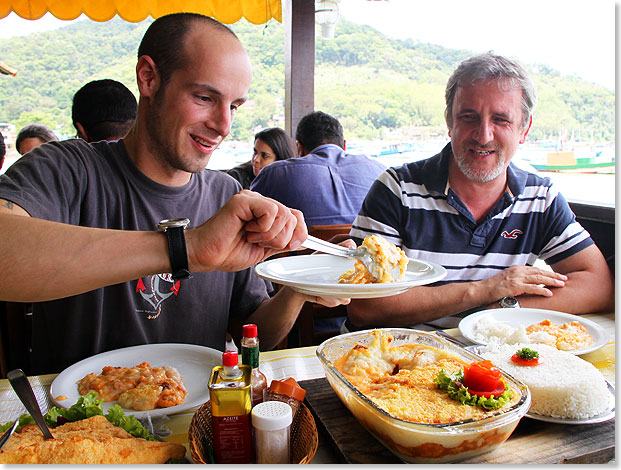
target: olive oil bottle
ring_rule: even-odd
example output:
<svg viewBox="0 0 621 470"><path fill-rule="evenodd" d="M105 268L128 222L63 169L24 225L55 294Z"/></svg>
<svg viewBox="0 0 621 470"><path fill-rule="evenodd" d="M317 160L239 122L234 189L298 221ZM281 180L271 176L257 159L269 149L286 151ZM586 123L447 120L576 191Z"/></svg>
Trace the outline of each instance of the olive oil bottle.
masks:
<svg viewBox="0 0 621 470"><path fill-rule="evenodd" d="M251 429L251 367L244 365L238 365L238 354L233 351L223 352L223 365L214 367L209 381L215 461L219 464L252 463L253 459L253 447Z"/></svg>

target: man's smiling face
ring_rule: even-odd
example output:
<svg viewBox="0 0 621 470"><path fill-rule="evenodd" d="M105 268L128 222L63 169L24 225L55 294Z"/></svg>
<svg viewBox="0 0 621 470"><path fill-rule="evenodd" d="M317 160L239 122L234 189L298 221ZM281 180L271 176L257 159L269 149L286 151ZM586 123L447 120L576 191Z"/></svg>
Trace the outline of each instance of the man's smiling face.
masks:
<svg viewBox="0 0 621 470"><path fill-rule="evenodd" d="M150 102L146 120L149 150L161 162L175 169L193 173L201 171L206 167L213 152L229 133L236 110L245 102L252 75L250 61L240 42L231 34L198 23L193 25L184 43L184 66L172 73L168 82L160 86Z"/></svg>
<svg viewBox="0 0 621 470"><path fill-rule="evenodd" d="M461 86L457 88L452 109L452 125L449 131L453 152L458 168L468 179L484 183L493 180L504 172L509 164L519 145L525 141L529 128L523 129L521 104L522 94L520 89L505 87L508 83L491 80L471 85Z"/></svg>

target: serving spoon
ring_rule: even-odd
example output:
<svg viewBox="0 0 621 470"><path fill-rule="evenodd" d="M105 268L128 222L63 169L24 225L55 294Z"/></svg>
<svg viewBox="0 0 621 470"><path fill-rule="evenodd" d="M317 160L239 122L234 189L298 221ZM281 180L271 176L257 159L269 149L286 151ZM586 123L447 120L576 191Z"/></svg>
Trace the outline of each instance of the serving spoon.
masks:
<svg viewBox="0 0 621 470"><path fill-rule="evenodd" d="M24 372L20 369L16 369L9 372L7 375L8 380L19 398L33 418L42 432L45 439L54 439L54 438L45 421L38 403L31 386Z"/></svg>
<svg viewBox="0 0 621 470"><path fill-rule="evenodd" d="M354 258L359 260L376 279L381 276L381 268L366 248L360 247L353 249L334 244L310 235L308 235L306 240L302 244L303 247L329 254L347 258ZM391 269L392 278L397 280L400 276L400 271L399 266Z"/></svg>

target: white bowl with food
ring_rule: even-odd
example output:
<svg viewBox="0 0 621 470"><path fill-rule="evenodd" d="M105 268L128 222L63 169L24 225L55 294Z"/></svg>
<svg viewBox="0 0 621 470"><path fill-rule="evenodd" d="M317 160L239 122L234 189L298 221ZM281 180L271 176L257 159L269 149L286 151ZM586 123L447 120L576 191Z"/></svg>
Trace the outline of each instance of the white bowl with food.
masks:
<svg viewBox="0 0 621 470"><path fill-rule="evenodd" d="M418 463L449 463L469 458L491 451L508 439L520 420L528 411L531 400L530 390L522 383L500 369L501 380L508 397L498 408L484 409L469 402L464 404L452 398L434 382L446 371L456 377L460 367L465 371L481 361L481 357L432 333L409 329L388 328L379 330L366 330L338 336L327 340L318 347L317 354L324 368L328 381L342 402L368 431L393 453L405 462ZM480 399L479 403L485 404L505 394ZM467 395L476 401L480 397Z"/></svg>

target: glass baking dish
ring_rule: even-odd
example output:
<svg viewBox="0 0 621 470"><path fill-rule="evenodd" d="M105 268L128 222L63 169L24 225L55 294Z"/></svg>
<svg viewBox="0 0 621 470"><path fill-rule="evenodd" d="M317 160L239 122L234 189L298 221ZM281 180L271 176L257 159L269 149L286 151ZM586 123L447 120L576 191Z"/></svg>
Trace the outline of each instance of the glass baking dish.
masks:
<svg viewBox="0 0 621 470"><path fill-rule="evenodd" d="M328 381L342 402L366 429L386 447L403 461L413 463L448 463L470 458L490 451L508 439L520 420L528 411L531 401L530 392L524 384L503 371L506 382L521 394L517 402L512 407L497 414L480 419L443 424L430 424L416 423L396 418L380 408L349 382L334 366L334 362L352 349L355 344L368 345L374 340L372 330L364 330L334 337L323 342L317 349L316 353L324 368ZM378 330L392 335L394 339L392 345L413 344L422 344L449 351L468 363L483 360L481 357L433 333L409 329L388 328Z"/></svg>

